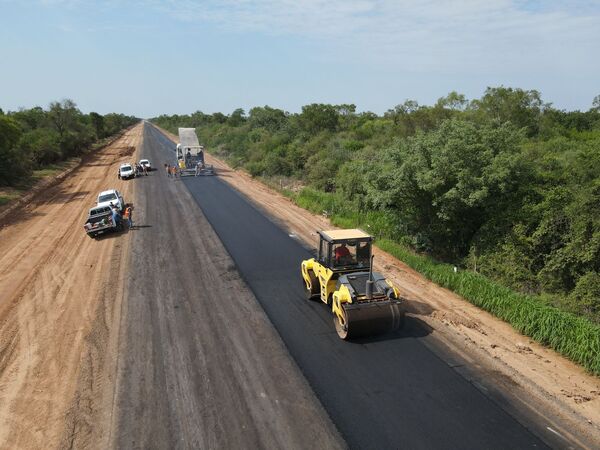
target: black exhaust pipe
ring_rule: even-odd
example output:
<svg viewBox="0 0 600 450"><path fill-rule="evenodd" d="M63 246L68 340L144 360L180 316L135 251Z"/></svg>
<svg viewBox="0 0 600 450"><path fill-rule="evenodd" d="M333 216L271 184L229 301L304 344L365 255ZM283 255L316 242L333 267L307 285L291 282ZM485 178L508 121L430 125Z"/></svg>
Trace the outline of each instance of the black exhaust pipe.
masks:
<svg viewBox="0 0 600 450"><path fill-rule="evenodd" d="M369 273L369 277L367 281L366 282L366 288L365 293L368 300L372 300L373 296L373 263L374 255L371 255L370 262Z"/></svg>

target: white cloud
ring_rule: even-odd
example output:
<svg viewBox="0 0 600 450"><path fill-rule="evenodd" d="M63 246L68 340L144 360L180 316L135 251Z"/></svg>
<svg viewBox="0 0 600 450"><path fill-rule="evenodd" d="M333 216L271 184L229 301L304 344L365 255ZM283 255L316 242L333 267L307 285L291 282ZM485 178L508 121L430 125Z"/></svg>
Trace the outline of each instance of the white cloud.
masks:
<svg viewBox="0 0 600 450"><path fill-rule="evenodd" d="M207 22L216 24L229 32L257 32L274 36L297 36L325 44L333 54L342 50L344 59L353 54L362 61L380 61L394 59L403 63L409 71L443 66L447 70L476 66L484 62L488 71L511 63L528 66L556 57L575 58L587 54L591 59L600 42L600 8L588 1L572 1L567 4L555 1L491 0L281 0L151 0L144 2L184 22Z"/></svg>

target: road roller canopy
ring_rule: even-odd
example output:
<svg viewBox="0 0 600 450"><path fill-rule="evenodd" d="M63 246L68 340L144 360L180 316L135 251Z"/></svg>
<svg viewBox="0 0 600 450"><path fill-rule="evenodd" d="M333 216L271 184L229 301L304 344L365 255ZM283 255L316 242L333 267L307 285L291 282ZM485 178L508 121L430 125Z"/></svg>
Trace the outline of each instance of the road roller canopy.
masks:
<svg viewBox="0 0 600 450"><path fill-rule="evenodd" d="M345 230L336 230L320 231L319 233L323 239L329 242L339 241L346 240L353 240L358 239L363 240L365 239L372 240L371 236L361 230L357 229L349 229Z"/></svg>
<svg viewBox="0 0 600 450"><path fill-rule="evenodd" d="M348 230L332 230L319 232L320 238L318 257L320 263L334 271L339 272L344 272L360 270L369 270L371 258L371 249L372 237L361 230L355 229Z"/></svg>

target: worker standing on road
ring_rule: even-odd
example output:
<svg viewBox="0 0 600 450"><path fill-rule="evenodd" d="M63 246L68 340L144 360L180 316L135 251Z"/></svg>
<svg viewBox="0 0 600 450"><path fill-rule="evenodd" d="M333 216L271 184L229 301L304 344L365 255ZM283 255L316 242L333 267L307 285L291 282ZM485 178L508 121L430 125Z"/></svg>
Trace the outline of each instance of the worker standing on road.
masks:
<svg viewBox="0 0 600 450"><path fill-rule="evenodd" d="M198 161L196 165L195 175L196 177L200 175L201 171L201 170L203 167L203 165L201 161Z"/></svg>
<svg viewBox="0 0 600 450"><path fill-rule="evenodd" d="M164 163L164 167L166 172L167 177L170 177L170 165L166 163Z"/></svg>
<svg viewBox="0 0 600 450"><path fill-rule="evenodd" d="M121 216L117 207L112 203L110 203L110 205L112 209L112 215L113 221L116 227L120 227L119 226L121 223Z"/></svg>
<svg viewBox="0 0 600 450"><path fill-rule="evenodd" d="M132 216L133 206L132 204L128 204L123 215L123 219L125 220L127 224L130 230L133 226Z"/></svg>

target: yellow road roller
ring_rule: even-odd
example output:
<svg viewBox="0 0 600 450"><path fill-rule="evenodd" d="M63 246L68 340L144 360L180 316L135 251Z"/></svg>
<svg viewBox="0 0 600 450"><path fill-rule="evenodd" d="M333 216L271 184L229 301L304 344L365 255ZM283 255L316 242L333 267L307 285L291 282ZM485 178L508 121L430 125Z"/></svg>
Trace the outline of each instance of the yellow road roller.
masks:
<svg viewBox="0 0 600 450"><path fill-rule="evenodd" d="M372 237L361 230L356 229L319 231L319 245L317 258L312 258L302 262L301 271L305 286L307 298L313 300L319 299L332 308L334 324L339 337L345 340L382 333L400 328L404 321L403 301L396 287L382 275L373 271Z"/></svg>

